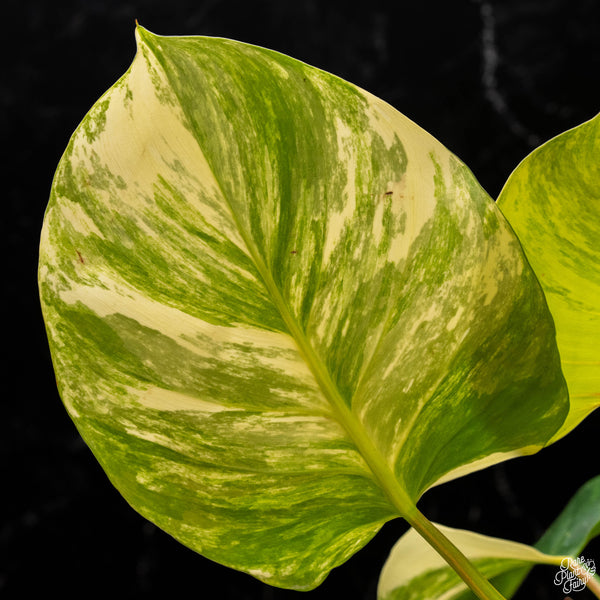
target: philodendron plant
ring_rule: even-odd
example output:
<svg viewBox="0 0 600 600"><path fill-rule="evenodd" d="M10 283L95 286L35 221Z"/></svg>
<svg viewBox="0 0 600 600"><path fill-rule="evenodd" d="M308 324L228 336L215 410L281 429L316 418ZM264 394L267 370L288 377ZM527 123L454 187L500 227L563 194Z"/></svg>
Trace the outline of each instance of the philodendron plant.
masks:
<svg viewBox="0 0 600 600"><path fill-rule="evenodd" d="M42 308L61 397L78 430L118 490L140 514L206 557L280 587L308 591L367 543L387 520L402 517L414 528L399 541L383 571L378 598L464 598L467 587L482 600L503 598L488 578L509 597L533 563L571 560L600 529L600 479L593 479L565 511L579 511L577 539L557 544L571 520L562 516L536 548L433 525L416 507L428 488L513 457L534 453L568 433L600 403L600 116L542 145L513 172L496 204L482 189L466 166L430 135L386 103L346 81L275 52L226 39L157 36L137 26L138 52L129 70L92 108L72 137L57 170L41 236L39 279ZM590 570L579 569L580 578L600 597Z"/></svg>

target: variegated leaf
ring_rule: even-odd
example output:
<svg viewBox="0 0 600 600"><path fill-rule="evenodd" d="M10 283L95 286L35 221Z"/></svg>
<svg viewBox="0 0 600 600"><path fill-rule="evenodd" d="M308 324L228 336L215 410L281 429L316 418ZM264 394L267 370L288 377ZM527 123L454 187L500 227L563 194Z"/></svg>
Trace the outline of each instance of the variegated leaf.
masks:
<svg viewBox="0 0 600 600"><path fill-rule="evenodd" d="M570 557L573 561L585 547L588 542L600 533L600 477L594 477L579 489L541 539L533 546L438 525L440 529L492 583L507 598L511 598L535 564L555 565L556 569L548 574L548 587L555 585L565 594L582 589L584 583L573 576L567 576L566 568ZM474 595L450 567L417 533L414 529L410 529L394 546L383 568L378 585L378 600L476 600ZM600 581L597 576L588 580L587 585L600 592Z"/></svg>
<svg viewBox="0 0 600 600"><path fill-rule="evenodd" d="M383 568L378 587L378 600L462 600L475 598L459 575L431 548L412 527L395 545ZM503 592L495 579L505 573L526 571L536 564L560 564L562 557L548 556L527 545L482 535L468 531L436 525L439 530L476 566L478 570Z"/></svg>
<svg viewBox="0 0 600 600"><path fill-rule="evenodd" d="M76 425L117 488L140 513L203 555L279 586L310 589L369 540L386 520L405 514L425 489L447 476L540 448L561 424L568 406L551 322L543 296L509 226L465 166L433 138L385 103L341 79L271 51L223 39L158 37L138 27L138 53L129 71L100 99L75 132L57 170L42 233L39 276L43 311L61 396Z"/></svg>
<svg viewBox="0 0 600 600"><path fill-rule="evenodd" d="M541 283L556 325L558 343L564 374L568 384L571 406L568 418L554 437L553 441L567 434L600 404L600 114L591 120L556 137L538 148L519 165L509 178L498 199L498 204L519 237L528 259Z"/></svg>

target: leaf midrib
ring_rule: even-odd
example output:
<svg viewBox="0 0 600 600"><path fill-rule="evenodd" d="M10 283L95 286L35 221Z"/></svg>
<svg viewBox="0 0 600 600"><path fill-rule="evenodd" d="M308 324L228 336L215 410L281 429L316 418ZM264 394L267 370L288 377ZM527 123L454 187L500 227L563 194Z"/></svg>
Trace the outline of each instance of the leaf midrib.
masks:
<svg viewBox="0 0 600 600"><path fill-rule="evenodd" d="M301 355L315 378L321 391L333 410L334 416L346 432L367 464L378 483L400 516L410 521L417 511L416 505L398 481L381 453L372 442L362 424L346 404L319 355L315 351L306 336L289 309L269 270L265 264L252 239L242 226L216 174L211 160L198 143L200 152L204 155L215 184L225 203L232 219L260 276L272 302L282 318ZM155 56L169 82L171 81L160 57L155 54L151 46L145 45ZM178 102L183 114L188 122L188 127L192 132L191 120L183 103Z"/></svg>
<svg viewBox="0 0 600 600"><path fill-rule="evenodd" d="M382 488L402 517L411 514L414 505L409 496L399 483L383 457L368 436L363 426L344 401L336 385L332 379L323 361L312 346L289 309L271 274L248 235L236 218L227 197L223 194L224 199L240 234L267 290L270 298L288 328L288 332L296 344L300 353L316 380L324 396L331 406L335 417L350 437ZM220 184L215 176L216 182L222 192Z"/></svg>

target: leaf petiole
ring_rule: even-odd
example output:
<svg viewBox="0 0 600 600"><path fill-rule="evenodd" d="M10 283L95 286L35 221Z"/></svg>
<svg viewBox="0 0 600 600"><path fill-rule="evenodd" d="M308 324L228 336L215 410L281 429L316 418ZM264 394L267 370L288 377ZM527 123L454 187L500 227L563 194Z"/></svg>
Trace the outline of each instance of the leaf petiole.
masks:
<svg viewBox="0 0 600 600"><path fill-rule="evenodd" d="M593 576L586 582L586 586L589 591L593 593L596 597L600 599L600 580L597 576Z"/></svg>
<svg viewBox="0 0 600 600"><path fill-rule="evenodd" d="M480 600L506 600L477 569L461 551L432 523L415 507L414 511L409 515L403 516L409 523L446 561L464 581Z"/></svg>
<svg viewBox="0 0 600 600"><path fill-rule="evenodd" d="M583 565L579 565L575 559L569 557L567 563L568 570L576 576L586 587L590 591L598 598L600 598L600 581L593 573L588 571Z"/></svg>

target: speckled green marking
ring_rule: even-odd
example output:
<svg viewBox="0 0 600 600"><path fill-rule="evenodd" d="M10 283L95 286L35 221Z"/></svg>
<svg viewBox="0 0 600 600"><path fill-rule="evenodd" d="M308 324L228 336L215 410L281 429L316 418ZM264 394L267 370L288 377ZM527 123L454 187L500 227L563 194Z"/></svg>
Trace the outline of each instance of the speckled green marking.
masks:
<svg viewBox="0 0 600 600"><path fill-rule="evenodd" d="M600 406L600 114L591 120L556 137L537 149L520 164L510 177L498 200L498 204L519 237L528 258L543 288L556 325L558 346L561 354L562 366L569 390L571 406L568 418L553 440L564 436L592 411Z"/></svg>
<svg viewBox="0 0 600 600"><path fill-rule="evenodd" d="M560 425L568 408L552 324L541 292L508 225L466 167L433 138L384 102L339 79L281 54L224 39L158 37L138 27L138 53L129 71L105 94L76 131L57 170L42 232L39 275L43 311L61 396L76 425L118 489L139 512L203 555L279 586L309 590L368 541L386 521L404 513L428 487L448 478L541 447Z"/></svg>

